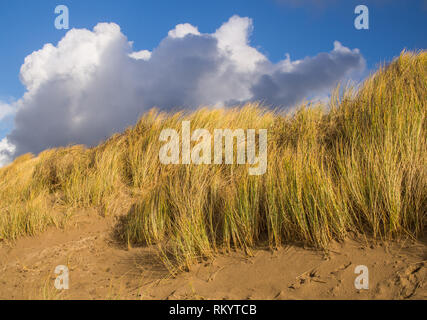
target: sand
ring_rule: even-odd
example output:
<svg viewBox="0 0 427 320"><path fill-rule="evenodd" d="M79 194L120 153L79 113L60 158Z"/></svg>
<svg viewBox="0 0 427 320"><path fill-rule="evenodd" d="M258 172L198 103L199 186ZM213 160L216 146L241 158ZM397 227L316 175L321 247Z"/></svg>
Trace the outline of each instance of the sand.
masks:
<svg viewBox="0 0 427 320"><path fill-rule="evenodd" d="M89 212L78 215L65 230L52 228L37 236L21 238L14 243L0 243L0 299L287 299L427 299L426 276L427 239L399 241L374 242L358 239L348 239L340 243L332 243L327 251L319 251L296 244L282 247L278 251L258 247L250 257L240 252L218 256L214 259L195 265L188 271L172 276L158 258L153 248L128 248L114 240L113 232L116 222L115 218L103 218ZM69 269L69 290L58 290L54 288L55 267L59 265L66 265ZM365 265L369 272L369 289L356 289L354 283L357 276L354 269L359 265Z"/></svg>

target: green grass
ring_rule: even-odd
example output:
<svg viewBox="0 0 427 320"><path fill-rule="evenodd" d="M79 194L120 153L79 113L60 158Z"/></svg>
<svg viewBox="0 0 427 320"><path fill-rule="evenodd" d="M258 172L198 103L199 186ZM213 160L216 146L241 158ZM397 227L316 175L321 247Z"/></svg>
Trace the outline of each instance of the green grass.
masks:
<svg viewBox="0 0 427 320"><path fill-rule="evenodd" d="M315 247L324 248L332 239L339 240L354 232L381 239L408 237L416 238L425 231L427 211L427 141L426 126L427 96L427 52L404 53L389 65L381 68L356 89L337 90L329 106L307 104L289 114L268 110L256 104L249 104L241 108L219 109L204 108L192 113L161 114L155 110L146 113L135 126L94 148L78 146L48 150L35 157L25 154L0 171L0 240L12 240L22 235L39 233L49 225L60 223L57 212L94 206L103 215L123 215L120 236L126 243L157 245L165 262L171 266L187 267L199 259L208 258L220 252L241 248L248 252L261 243L276 247L284 243L299 241ZM247 165L161 165L158 156L162 144L158 139L162 128L174 128L179 131L183 120L190 120L192 128L206 128L211 132L216 128L268 129L268 170L263 176L249 176Z"/></svg>

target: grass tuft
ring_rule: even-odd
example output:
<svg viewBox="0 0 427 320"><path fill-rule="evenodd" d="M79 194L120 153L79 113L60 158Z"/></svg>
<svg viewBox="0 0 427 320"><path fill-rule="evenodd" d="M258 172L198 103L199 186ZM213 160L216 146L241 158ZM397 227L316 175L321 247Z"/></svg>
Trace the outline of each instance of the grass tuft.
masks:
<svg viewBox="0 0 427 320"><path fill-rule="evenodd" d="M427 52L418 53L404 52L393 62L381 68L356 89L337 90L329 105L304 105L291 114L268 110L257 104L248 104L240 108L218 109L203 108L191 113L163 113L153 110L145 114L135 126L94 148L78 146L48 150L35 157L25 154L0 171L0 240L12 240L24 234L36 234L50 225L59 223L55 212L95 206L103 215L123 215L120 236L127 243L157 245L165 262L171 266L188 267L196 261L213 256L219 252L240 248L247 251L261 243L267 243L274 248L284 243L298 241L321 248L333 239L342 239L351 231L383 239L420 236L426 228L427 198L427 136L426 132L427 90ZM192 128L205 128L211 132L216 128L268 129L268 170L263 176L249 176L246 165L161 165L158 156L161 144L158 139L162 128L173 128L180 131L182 120L190 120Z"/></svg>

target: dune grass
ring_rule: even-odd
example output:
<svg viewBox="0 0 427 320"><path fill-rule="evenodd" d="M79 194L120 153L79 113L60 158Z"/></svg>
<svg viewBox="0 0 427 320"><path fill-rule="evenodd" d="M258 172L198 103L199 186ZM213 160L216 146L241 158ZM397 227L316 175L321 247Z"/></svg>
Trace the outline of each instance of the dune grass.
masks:
<svg viewBox="0 0 427 320"><path fill-rule="evenodd" d="M132 127L94 148L78 146L48 150L35 157L25 154L0 171L0 240L12 240L22 235L39 233L49 225L61 225L62 213L72 209L96 207L102 215L122 215L119 236L130 245L137 244L157 245L166 264L185 267L202 258L208 258L219 252L240 248L248 251L260 243L275 247L296 240L322 249L331 239L341 240L351 231L382 239L420 236L425 230L427 211L427 140L426 122L427 100L427 51L416 53L404 52L390 64L381 68L356 89L337 90L329 106L305 104L291 114L268 110L257 104L249 104L241 108L219 109L202 108L191 113L161 113L154 110L147 113ZM192 128L205 128L212 132L216 128L268 129L268 170L263 176L249 176L247 165L162 165L159 161L159 135L163 128L174 128L179 132L182 120L190 120Z"/></svg>

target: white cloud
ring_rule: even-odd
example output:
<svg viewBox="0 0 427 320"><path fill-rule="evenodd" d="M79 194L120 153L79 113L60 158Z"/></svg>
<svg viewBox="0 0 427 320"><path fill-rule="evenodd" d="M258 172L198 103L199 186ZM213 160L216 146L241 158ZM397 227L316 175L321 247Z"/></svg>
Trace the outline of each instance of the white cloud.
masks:
<svg viewBox="0 0 427 320"><path fill-rule="evenodd" d="M11 162L13 153L15 152L15 146L9 143L7 139L8 138L2 138L4 139L0 140L0 168L6 165Z"/></svg>
<svg viewBox="0 0 427 320"><path fill-rule="evenodd" d="M192 24L186 23L184 24L178 24L174 29L169 31L168 34L169 37L174 38L182 38L190 34L196 35L200 35L200 32L199 32L197 27L190 25Z"/></svg>
<svg viewBox="0 0 427 320"><path fill-rule="evenodd" d="M150 51L146 50L140 50L142 51L134 52L130 53L129 56L130 57L136 60L145 60L145 61L150 59L152 53Z"/></svg>
<svg viewBox="0 0 427 320"><path fill-rule="evenodd" d="M46 148L66 145L72 143L95 144L134 123L143 112L155 106L164 110L180 108L196 108L202 105L227 105L253 100L262 100L277 107L289 107L308 96L322 95L338 82L364 66L364 59L357 49L352 50L335 41L333 50L293 62L289 56L277 63L270 62L266 57L250 44L250 36L253 26L251 19L233 16L212 34L200 33L196 27L187 23L178 25L152 50L132 51L132 44L121 31L119 26L113 23L100 23L93 30L71 29L57 45L47 44L40 50L34 52L25 59L20 76L28 91L14 105L16 112L14 130L8 136L8 142L16 146L15 156L27 152L36 153Z"/></svg>
<svg viewBox="0 0 427 320"><path fill-rule="evenodd" d="M238 71L242 72L251 71L255 71L257 64L267 61L266 57L257 50L249 45L249 40L253 27L252 20L248 18L244 18L234 15L236 16L231 17L228 22L223 24L215 33L214 36L218 41L218 47L224 55L228 56L235 65Z"/></svg>
<svg viewBox="0 0 427 320"><path fill-rule="evenodd" d="M57 81L73 79L76 85L80 87L85 87L89 82L93 80L93 74L100 68L109 68L105 65L101 65L101 63L106 63L103 54L119 48L120 46L125 47L128 45L126 38L120 31L120 27L115 24L100 23L91 31L84 29L71 29L56 47L49 43L45 45L42 49L35 52L26 57L20 73L22 83L25 85L30 92L36 92L39 86L54 79Z"/></svg>
<svg viewBox="0 0 427 320"><path fill-rule="evenodd" d="M294 105L303 99L318 96L324 96L328 94L332 88L336 86L338 82L348 78L351 72L358 73L365 69L365 62L358 49L350 49L344 46L339 42L335 40L333 50L328 53L320 53L313 57L308 57L301 60L291 61L288 55L285 60L278 63L271 68L272 72L263 74L259 80L252 86L253 99L264 101L274 106L290 106Z"/></svg>

